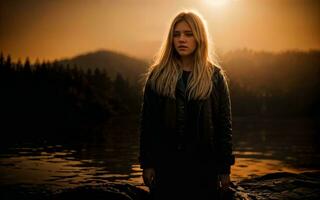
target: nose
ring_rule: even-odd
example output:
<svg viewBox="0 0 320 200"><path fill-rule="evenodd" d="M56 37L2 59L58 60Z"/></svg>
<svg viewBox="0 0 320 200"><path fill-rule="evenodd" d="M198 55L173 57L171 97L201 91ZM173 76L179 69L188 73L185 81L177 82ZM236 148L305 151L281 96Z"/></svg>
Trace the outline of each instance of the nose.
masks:
<svg viewBox="0 0 320 200"><path fill-rule="evenodd" d="M184 34L181 34L178 39L179 42L181 43L186 42L186 38Z"/></svg>

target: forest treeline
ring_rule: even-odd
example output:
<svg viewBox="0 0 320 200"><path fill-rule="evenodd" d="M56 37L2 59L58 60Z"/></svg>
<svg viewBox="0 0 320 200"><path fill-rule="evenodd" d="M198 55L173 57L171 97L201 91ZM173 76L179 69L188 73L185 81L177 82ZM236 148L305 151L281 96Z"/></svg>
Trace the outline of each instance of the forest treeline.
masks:
<svg viewBox="0 0 320 200"><path fill-rule="evenodd" d="M66 132L58 130L67 130L71 133L79 134L76 132L103 123L109 118L116 115L139 114L141 102L141 83L131 82L120 74L111 80L107 71L90 66L85 70L74 65L56 62L37 62L32 65L27 58L23 63L19 61L15 63L11 61L10 55L4 56L1 52L0 59L0 84L1 94L0 105L1 129L13 131L29 130L39 133L52 130L54 134ZM227 53L222 56L221 63L226 72L229 82L234 116L277 117L309 117L320 118L320 51L311 51L307 52L291 51L280 53L256 52L244 49Z"/></svg>
<svg viewBox="0 0 320 200"><path fill-rule="evenodd" d="M79 136L78 134L92 131L92 127L97 127L106 121L110 117L124 114L137 113L139 108L139 99L137 87L130 85L128 81L119 73L112 81L105 70L93 69L84 70L75 66L63 65L56 62L46 62L31 64L28 57L23 64L21 61L13 63L9 54L6 58L1 52L0 59L0 84L1 94L0 105L1 129L14 135L18 132L30 132L26 134L41 136L46 131L46 135L53 134L69 134L75 136Z"/></svg>

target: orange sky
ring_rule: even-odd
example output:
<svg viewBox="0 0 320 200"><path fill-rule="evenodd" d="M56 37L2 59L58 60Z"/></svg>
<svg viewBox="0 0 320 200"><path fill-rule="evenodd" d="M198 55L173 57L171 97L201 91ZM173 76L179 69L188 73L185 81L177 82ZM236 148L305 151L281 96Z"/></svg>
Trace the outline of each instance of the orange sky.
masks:
<svg viewBox="0 0 320 200"><path fill-rule="evenodd" d="M24 0L2 0L0 4L0 49L5 55L11 54L14 60L19 58L23 59L28 56L33 62L36 58L49 60L71 57L83 53L100 49L108 49L122 52L135 57L149 59L155 54L168 28L170 21L180 9L194 9L201 13L207 21L210 33L216 48L223 52L244 47L256 50L279 51L290 49L300 49L304 50L315 49L320 49L320 2L316 0L176 0L67 0Z"/></svg>

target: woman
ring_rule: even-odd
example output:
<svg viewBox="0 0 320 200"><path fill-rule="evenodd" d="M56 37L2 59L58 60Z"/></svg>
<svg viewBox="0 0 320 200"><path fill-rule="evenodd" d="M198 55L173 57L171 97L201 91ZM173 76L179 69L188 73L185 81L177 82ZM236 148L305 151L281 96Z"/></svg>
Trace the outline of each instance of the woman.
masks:
<svg viewBox="0 0 320 200"><path fill-rule="evenodd" d="M144 96L141 113L140 136L140 164L143 171L143 181L149 188L155 199L187 199L191 198L204 199L215 199L217 195L217 189L220 185L224 190L230 183L230 166L234 164L234 157L232 153L232 145L231 108L228 86L224 75L217 63L213 63L210 57L207 29L202 18L194 12L186 11L178 14L171 24L168 35L154 62L149 68L144 89Z"/></svg>

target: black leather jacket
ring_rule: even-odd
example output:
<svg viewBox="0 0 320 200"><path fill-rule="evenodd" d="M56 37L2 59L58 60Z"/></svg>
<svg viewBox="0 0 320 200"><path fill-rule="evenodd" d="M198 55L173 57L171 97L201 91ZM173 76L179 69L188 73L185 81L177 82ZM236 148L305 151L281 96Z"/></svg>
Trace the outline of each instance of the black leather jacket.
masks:
<svg viewBox="0 0 320 200"><path fill-rule="evenodd" d="M173 151L190 151L201 148L201 150L196 152L206 157L212 163L213 163L218 174L226 174L230 173L230 166L234 164L235 160L232 150L232 126L230 96L227 82L220 68L215 67L212 79L213 83L213 89L210 98L203 100L187 100L185 92L185 87L182 79L178 80L176 90L176 99L159 95L152 89L148 80L145 88L140 120L140 154L139 159L141 168L146 168L155 167L162 162L167 162L170 155ZM189 133L194 133L189 137L185 135Z"/></svg>

